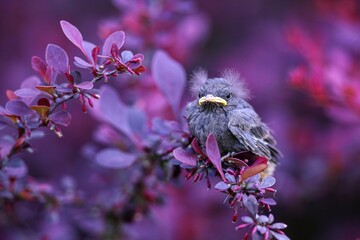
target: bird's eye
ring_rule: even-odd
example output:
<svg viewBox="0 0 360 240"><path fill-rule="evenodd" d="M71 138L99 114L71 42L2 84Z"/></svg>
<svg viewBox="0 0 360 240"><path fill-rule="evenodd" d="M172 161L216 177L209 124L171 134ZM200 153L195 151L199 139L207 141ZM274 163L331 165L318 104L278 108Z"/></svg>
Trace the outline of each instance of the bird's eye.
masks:
<svg viewBox="0 0 360 240"><path fill-rule="evenodd" d="M229 99L233 96L229 93L225 96L227 100L228 99Z"/></svg>

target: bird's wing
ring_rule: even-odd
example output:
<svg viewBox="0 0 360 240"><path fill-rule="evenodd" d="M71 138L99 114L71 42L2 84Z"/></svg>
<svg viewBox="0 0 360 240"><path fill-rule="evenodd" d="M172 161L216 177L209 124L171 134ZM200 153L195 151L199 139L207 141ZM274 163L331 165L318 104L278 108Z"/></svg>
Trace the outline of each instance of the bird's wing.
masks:
<svg viewBox="0 0 360 240"><path fill-rule="evenodd" d="M269 128L263 123L258 115L251 106L244 106L244 107L233 110L229 112L229 123L228 125L229 129L232 133L240 142L244 146L246 150L250 151L256 155L263 156L276 162L279 152L275 146L276 142L270 132Z"/></svg>

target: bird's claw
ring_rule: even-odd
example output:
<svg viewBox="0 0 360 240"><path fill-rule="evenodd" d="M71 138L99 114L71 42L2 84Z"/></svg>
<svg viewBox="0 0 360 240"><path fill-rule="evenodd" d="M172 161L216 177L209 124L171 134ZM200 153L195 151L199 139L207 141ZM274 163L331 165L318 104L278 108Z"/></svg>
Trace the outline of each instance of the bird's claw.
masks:
<svg viewBox="0 0 360 240"><path fill-rule="evenodd" d="M223 161L228 158L231 157L235 157L233 156L237 154L234 152L228 152L227 154L222 157L221 156L221 161Z"/></svg>

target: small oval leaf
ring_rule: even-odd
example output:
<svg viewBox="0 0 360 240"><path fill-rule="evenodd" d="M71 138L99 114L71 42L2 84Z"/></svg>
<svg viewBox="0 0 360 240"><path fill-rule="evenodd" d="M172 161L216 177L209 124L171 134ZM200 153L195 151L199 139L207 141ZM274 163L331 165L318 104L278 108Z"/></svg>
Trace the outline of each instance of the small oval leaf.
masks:
<svg viewBox="0 0 360 240"><path fill-rule="evenodd" d="M84 81L86 82L82 82L78 84L75 84L74 86L81 89L88 90L92 89L94 85L93 84L93 83L89 81Z"/></svg>
<svg viewBox="0 0 360 240"><path fill-rule="evenodd" d="M269 219L268 217L264 215L260 215L257 219L257 222L262 224L267 223L268 223Z"/></svg>
<svg viewBox="0 0 360 240"><path fill-rule="evenodd" d="M242 181L246 180L246 179L255 175L259 173L260 173L266 169L268 165L268 161L266 158L262 157L258 157L255 161L249 168L245 169L241 176Z"/></svg>
<svg viewBox="0 0 360 240"><path fill-rule="evenodd" d="M11 100L7 102L5 106L6 111L11 114L17 116L30 115L35 113L22 101L20 100Z"/></svg>
<svg viewBox="0 0 360 240"><path fill-rule="evenodd" d="M289 240L291 239L284 234L275 232L276 231L271 231L271 234L278 240Z"/></svg>
<svg viewBox="0 0 360 240"><path fill-rule="evenodd" d="M14 93L19 97L24 98L28 98L35 97L41 93L38 90L30 88L22 88L17 90Z"/></svg>
<svg viewBox="0 0 360 240"><path fill-rule="evenodd" d="M214 187L216 189L222 191L224 191L230 188L230 184L224 183L226 182L220 181L222 182L218 182Z"/></svg>
<svg viewBox="0 0 360 240"><path fill-rule="evenodd" d="M93 66L93 64L87 62L81 58L79 57L74 57L75 60L74 63L77 67L82 68L92 68Z"/></svg>
<svg viewBox="0 0 360 240"><path fill-rule="evenodd" d="M66 37L76 46L85 54L85 52L83 48L83 39L82 35L78 29L75 26L64 20L63 19L60 23L62 29Z"/></svg>
<svg viewBox="0 0 360 240"><path fill-rule="evenodd" d="M61 74L61 73L65 73L69 71L69 61L68 56L64 49L54 44L48 44L47 48L46 49L46 53L45 58L48 65L52 67L54 71Z"/></svg>
<svg viewBox="0 0 360 240"><path fill-rule="evenodd" d="M12 177L19 178L20 178L26 175L28 171L27 167L23 160L19 158L14 158L16 159L11 159L9 163L6 165L5 170L8 175Z"/></svg>
<svg viewBox="0 0 360 240"><path fill-rule="evenodd" d="M56 112L50 115L49 116L48 118L53 122L60 125L67 126L70 124L71 120L71 116L69 112L65 111L59 111L61 112Z"/></svg>
<svg viewBox="0 0 360 240"><path fill-rule="evenodd" d="M119 50L123 45L125 40L125 33L122 31L117 31L108 36L104 43L102 51L102 55L109 56L111 56L111 51L112 45L114 42Z"/></svg>
<svg viewBox="0 0 360 240"><path fill-rule="evenodd" d="M271 198L263 198L265 199L261 199L261 202L264 204L271 205L272 206L277 204L275 200Z"/></svg>
<svg viewBox="0 0 360 240"><path fill-rule="evenodd" d="M266 176L268 177L264 178L260 184L260 188L267 188L271 187L276 183L276 179L275 178L271 176Z"/></svg>
<svg viewBox="0 0 360 240"><path fill-rule="evenodd" d="M258 211L258 203L256 199L253 195L249 195L244 194L242 198L242 201L247 210L248 210L253 218L255 217Z"/></svg>
<svg viewBox="0 0 360 240"><path fill-rule="evenodd" d="M242 218L241 216L242 221L246 222L247 223L254 223L254 221L251 217L247 216L243 216Z"/></svg>
<svg viewBox="0 0 360 240"><path fill-rule="evenodd" d="M270 226L272 229L283 229L287 228L287 225L284 223L275 223Z"/></svg>
<svg viewBox="0 0 360 240"><path fill-rule="evenodd" d="M96 155L95 159L98 164L104 167L117 169L121 168L125 168L128 167L134 163L137 157L133 154L131 153L127 153L115 148L109 148L101 151Z"/></svg>
<svg viewBox="0 0 360 240"><path fill-rule="evenodd" d="M175 158L176 159L181 162L188 165L192 166L196 166L197 160L197 156L187 151L180 147L179 147L174 150L173 149L173 154Z"/></svg>

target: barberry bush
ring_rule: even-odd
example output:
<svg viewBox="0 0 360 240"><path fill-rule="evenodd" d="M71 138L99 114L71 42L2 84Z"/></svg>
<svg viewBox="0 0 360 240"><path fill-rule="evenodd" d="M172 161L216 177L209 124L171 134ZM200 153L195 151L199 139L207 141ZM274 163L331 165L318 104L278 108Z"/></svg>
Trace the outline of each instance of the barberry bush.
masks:
<svg viewBox="0 0 360 240"><path fill-rule="evenodd" d="M98 5L98 14L105 10L106 19L100 21L77 18L57 24L42 23L41 33L27 29L16 42L31 40L38 34L47 43L55 33L63 33L65 41L43 47L45 54L36 54L27 65L34 73L20 83L14 79L24 70L19 59L15 64L10 59L21 49L28 54L40 47L33 41L27 47L1 48L9 56L2 59L4 73L0 109L0 238L9 239L290 239L348 239L358 238L357 202L358 162L358 101L357 40L359 19L356 1L347 0L339 4L334 1L288 1L269 6L262 3L169 0L165 1L131 1L116 0ZM205 148L200 148L196 139L190 135L183 114L185 104L194 97L188 94L188 77L197 66L205 67L213 77L223 68L235 68L244 76L252 93L251 103L273 130L283 155L274 176L261 177L261 173L268 165L267 159L247 152L238 153L227 157L220 156L215 138L209 134ZM21 20L35 6L14 4ZM119 16L107 17L117 11L121 12ZM96 32L101 40L93 40ZM72 5L76 10L80 2ZM2 45L13 46L11 42Z"/></svg>

